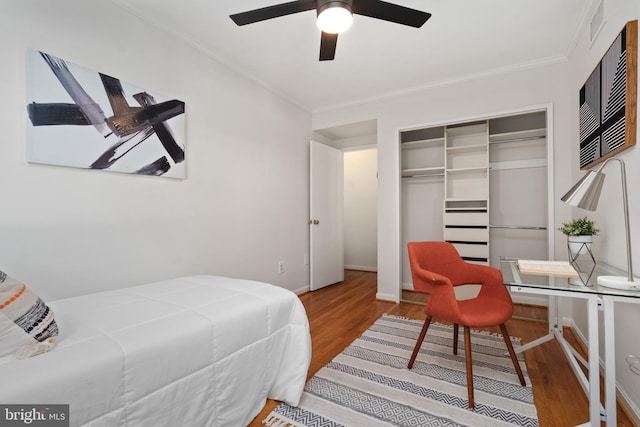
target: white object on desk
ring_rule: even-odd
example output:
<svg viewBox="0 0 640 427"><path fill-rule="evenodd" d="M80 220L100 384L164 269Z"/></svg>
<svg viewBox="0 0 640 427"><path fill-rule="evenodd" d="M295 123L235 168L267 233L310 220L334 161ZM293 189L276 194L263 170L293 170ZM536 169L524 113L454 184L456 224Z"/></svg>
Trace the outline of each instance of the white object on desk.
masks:
<svg viewBox="0 0 640 427"><path fill-rule="evenodd" d="M640 279L634 277L632 282L625 276L598 276L597 281L598 285L610 288L620 289L627 290L635 290L640 291Z"/></svg>

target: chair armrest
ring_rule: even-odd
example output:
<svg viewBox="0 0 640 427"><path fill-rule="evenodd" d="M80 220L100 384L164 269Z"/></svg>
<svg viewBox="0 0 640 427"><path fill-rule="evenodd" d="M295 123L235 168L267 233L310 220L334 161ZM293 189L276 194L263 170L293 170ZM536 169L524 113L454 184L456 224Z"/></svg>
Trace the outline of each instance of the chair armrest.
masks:
<svg viewBox="0 0 640 427"><path fill-rule="evenodd" d="M447 320L452 321L460 318L460 314L452 282L449 278L434 272L417 267L412 269L414 291L423 292L430 294L425 311L426 314L442 320Z"/></svg>
<svg viewBox="0 0 640 427"><path fill-rule="evenodd" d="M467 264L466 267L483 285L497 285L504 286L503 276L500 270L494 267L490 266L468 263L464 262Z"/></svg>
<svg viewBox="0 0 640 427"><path fill-rule="evenodd" d="M511 301L511 297L507 288L504 283L503 277L501 271L494 267L468 263L468 267L470 272L475 275L479 282L482 284L479 295L486 297L493 297Z"/></svg>
<svg viewBox="0 0 640 427"><path fill-rule="evenodd" d="M426 282L430 285L445 285L452 286L451 281L446 277L437 273L423 269L419 268L414 270L413 269L413 274L417 275L419 279ZM414 285L415 288L415 282Z"/></svg>
<svg viewBox="0 0 640 427"><path fill-rule="evenodd" d="M412 270L414 291L428 293L436 297L437 300L442 301L446 301L451 305L455 305L455 294L451 280L447 277L431 271L420 268L415 268Z"/></svg>

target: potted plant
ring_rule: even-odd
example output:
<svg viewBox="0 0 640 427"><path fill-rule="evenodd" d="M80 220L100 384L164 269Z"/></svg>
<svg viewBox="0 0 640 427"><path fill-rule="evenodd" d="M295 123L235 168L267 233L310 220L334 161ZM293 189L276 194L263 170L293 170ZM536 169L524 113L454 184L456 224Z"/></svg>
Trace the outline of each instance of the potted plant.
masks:
<svg viewBox="0 0 640 427"><path fill-rule="evenodd" d="M573 258L578 254L583 245L586 245L590 249L589 247L592 242L592 238L600 232L599 228L595 227L595 222L586 217L576 218L570 221L562 223L558 230L567 235L569 250Z"/></svg>

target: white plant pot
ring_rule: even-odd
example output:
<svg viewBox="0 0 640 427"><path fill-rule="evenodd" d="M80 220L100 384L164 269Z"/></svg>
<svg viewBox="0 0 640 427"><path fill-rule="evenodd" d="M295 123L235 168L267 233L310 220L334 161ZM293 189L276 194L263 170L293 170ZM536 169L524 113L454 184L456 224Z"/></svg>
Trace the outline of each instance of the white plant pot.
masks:
<svg viewBox="0 0 640 427"><path fill-rule="evenodd" d="M593 236L589 235L583 235L581 236L568 236L568 246L571 257L573 259L577 256L579 252L583 254L587 253L590 248L593 238Z"/></svg>

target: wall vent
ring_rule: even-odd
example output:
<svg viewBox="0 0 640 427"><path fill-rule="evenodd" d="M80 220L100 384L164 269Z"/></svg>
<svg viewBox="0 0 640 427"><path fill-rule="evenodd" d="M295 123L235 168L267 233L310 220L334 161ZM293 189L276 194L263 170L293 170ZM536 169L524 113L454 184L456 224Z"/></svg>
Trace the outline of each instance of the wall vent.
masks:
<svg viewBox="0 0 640 427"><path fill-rule="evenodd" d="M592 45L597 37L605 22L604 0L602 0L598 5L595 10L590 22L590 41Z"/></svg>

